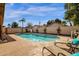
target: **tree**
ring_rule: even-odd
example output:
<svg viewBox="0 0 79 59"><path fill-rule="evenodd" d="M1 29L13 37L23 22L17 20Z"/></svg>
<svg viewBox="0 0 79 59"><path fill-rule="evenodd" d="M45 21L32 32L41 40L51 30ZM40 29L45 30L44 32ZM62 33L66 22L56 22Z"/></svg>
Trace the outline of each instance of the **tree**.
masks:
<svg viewBox="0 0 79 59"><path fill-rule="evenodd" d="M47 31L47 27L44 28L44 32L46 35Z"/></svg>
<svg viewBox="0 0 79 59"><path fill-rule="evenodd" d="M48 26L54 23L54 20L48 20L47 25Z"/></svg>
<svg viewBox="0 0 79 59"><path fill-rule="evenodd" d="M11 26L13 28L17 28L18 27L18 23L17 22L13 22Z"/></svg>
<svg viewBox="0 0 79 59"><path fill-rule="evenodd" d="M61 31L60 25L57 29L57 34L60 35Z"/></svg>
<svg viewBox="0 0 79 59"><path fill-rule="evenodd" d="M27 23L27 27L30 28L32 28L32 23Z"/></svg>
<svg viewBox="0 0 79 59"><path fill-rule="evenodd" d="M72 21L74 25L79 25L79 3L66 3L65 6L66 11L65 14L64 18L68 21L70 22L70 26L72 26L71 20Z"/></svg>
<svg viewBox="0 0 79 59"><path fill-rule="evenodd" d="M62 23L65 27L67 23L66 22L66 21L62 21Z"/></svg>
<svg viewBox="0 0 79 59"><path fill-rule="evenodd" d="M57 18L56 20L55 18L55 23L57 23L61 24L61 20Z"/></svg>
<svg viewBox="0 0 79 59"><path fill-rule="evenodd" d="M39 31L37 27L36 32L37 34Z"/></svg>
<svg viewBox="0 0 79 59"><path fill-rule="evenodd" d="M22 31L23 34L23 28L25 20L25 18L22 18L22 19L18 21L22 23L21 25Z"/></svg>
<svg viewBox="0 0 79 59"><path fill-rule="evenodd" d="M73 5L72 3L66 3L65 6L66 11L65 14L65 18L64 16L65 20L67 20L70 24L71 27L72 25L71 21L72 21L71 17L73 12L70 10Z"/></svg>
<svg viewBox="0 0 79 59"><path fill-rule="evenodd" d="M11 26L11 24L6 25L10 28Z"/></svg>
<svg viewBox="0 0 79 59"><path fill-rule="evenodd" d="M43 26L48 26L45 24L43 24Z"/></svg>

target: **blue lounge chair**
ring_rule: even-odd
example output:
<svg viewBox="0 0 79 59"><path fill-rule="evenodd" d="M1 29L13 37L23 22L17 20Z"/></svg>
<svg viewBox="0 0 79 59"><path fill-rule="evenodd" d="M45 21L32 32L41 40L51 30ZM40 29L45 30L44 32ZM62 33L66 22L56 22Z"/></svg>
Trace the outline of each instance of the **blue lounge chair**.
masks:
<svg viewBox="0 0 79 59"><path fill-rule="evenodd" d="M57 46L56 44L58 43L62 44L66 44L69 48L70 47L68 51L71 53L75 53L76 52L74 51L79 49L78 45L79 47L79 39L77 38L75 38L71 41L73 42L68 41L64 43L62 42L55 42L54 45ZM71 52L71 50L72 50L72 51Z"/></svg>
<svg viewBox="0 0 79 59"><path fill-rule="evenodd" d="M79 52L76 53L72 54L70 55L72 56L79 56Z"/></svg>
<svg viewBox="0 0 79 59"><path fill-rule="evenodd" d="M68 56L79 56L79 52L71 54ZM65 56L66 56L66 55L62 53L58 53L57 56L61 56L59 55L63 56L61 55ZM56 56L56 55L55 54L55 56Z"/></svg>

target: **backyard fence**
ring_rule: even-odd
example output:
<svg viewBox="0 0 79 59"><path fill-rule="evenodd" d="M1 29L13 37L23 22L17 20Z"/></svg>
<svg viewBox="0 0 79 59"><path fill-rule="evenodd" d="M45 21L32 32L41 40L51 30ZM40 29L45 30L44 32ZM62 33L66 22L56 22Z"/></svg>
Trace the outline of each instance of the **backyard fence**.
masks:
<svg viewBox="0 0 79 59"><path fill-rule="evenodd" d="M22 28L3 28L3 34L4 32L8 34L9 32L9 34L14 33L21 33L22 32ZM25 27L23 30L24 34L26 31Z"/></svg>
<svg viewBox="0 0 79 59"><path fill-rule="evenodd" d="M71 33L71 31L78 30L79 32L79 27L74 27L70 26L72 27L68 26L60 26L61 32L60 30L60 34L65 35L70 35ZM47 27L46 29L46 33L55 34L57 34L57 28L59 27L55 26L57 27ZM44 33L44 27L39 27L38 30L39 33ZM38 28L33 28L33 32L36 32L36 29Z"/></svg>
<svg viewBox="0 0 79 59"><path fill-rule="evenodd" d="M71 33L71 31L76 30L78 30L79 32L79 27L78 26L74 27L70 26L72 27L68 26L60 26L61 31L60 34L65 35L70 35ZM22 29L20 28L6 28L4 27L2 31L4 32L2 33L6 32L4 33L21 33L22 31ZM57 34L57 28L59 27L55 26L49 26L51 27L46 27L46 33L55 34ZM44 31L45 27L41 27L37 28L32 28L32 32L31 30L28 31L31 32L37 33L37 29L38 29L38 33L44 33ZM23 28L23 32L25 33L26 32L26 28Z"/></svg>

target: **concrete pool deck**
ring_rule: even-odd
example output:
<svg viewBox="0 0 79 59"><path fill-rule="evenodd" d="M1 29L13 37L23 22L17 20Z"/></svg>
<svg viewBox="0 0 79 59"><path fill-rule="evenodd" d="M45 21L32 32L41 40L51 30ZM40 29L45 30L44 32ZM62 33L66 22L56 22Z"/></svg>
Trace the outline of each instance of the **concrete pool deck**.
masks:
<svg viewBox="0 0 79 59"><path fill-rule="evenodd" d="M53 45L53 41L50 42L33 42L28 40L24 40L23 38L21 38L13 34L10 34L9 36L15 39L16 41L13 41L13 42L8 42L8 43L0 44L0 56L42 56L42 49L44 46L52 46ZM65 36L59 36L61 38L58 41L62 41L65 42L69 37L65 37ZM69 48L66 46L65 45L62 45L62 47ZM61 45L60 46L61 46Z"/></svg>

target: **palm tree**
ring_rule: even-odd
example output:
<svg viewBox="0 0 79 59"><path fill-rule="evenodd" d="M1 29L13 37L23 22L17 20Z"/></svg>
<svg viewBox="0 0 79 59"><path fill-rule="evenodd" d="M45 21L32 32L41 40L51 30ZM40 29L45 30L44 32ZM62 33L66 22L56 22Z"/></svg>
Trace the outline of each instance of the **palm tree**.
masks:
<svg viewBox="0 0 79 59"><path fill-rule="evenodd" d="M21 25L22 31L23 34L23 28L25 20L25 18L22 18L22 19L18 21L22 23Z"/></svg>

